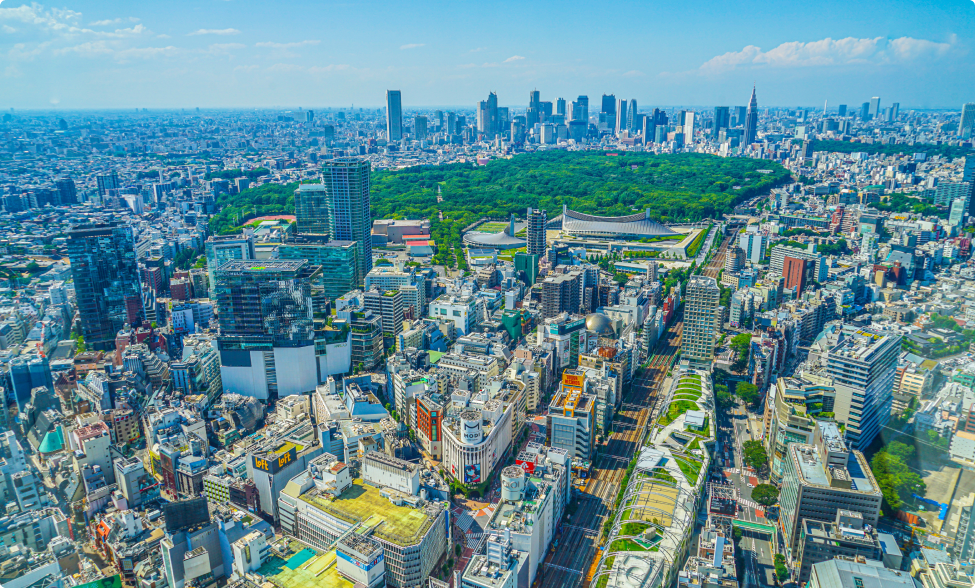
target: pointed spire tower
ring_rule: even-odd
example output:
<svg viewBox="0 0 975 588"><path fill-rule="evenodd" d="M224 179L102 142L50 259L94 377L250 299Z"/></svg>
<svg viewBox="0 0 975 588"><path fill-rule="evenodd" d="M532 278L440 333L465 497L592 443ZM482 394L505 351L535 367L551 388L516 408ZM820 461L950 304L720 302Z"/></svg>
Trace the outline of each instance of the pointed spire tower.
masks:
<svg viewBox="0 0 975 588"><path fill-rule="evenodd" d="M753 84L753 89L747 111L746 118L744 138L744 144L747 145L754 143L757 137L757 130L758 108L755 87Z"/></svg>

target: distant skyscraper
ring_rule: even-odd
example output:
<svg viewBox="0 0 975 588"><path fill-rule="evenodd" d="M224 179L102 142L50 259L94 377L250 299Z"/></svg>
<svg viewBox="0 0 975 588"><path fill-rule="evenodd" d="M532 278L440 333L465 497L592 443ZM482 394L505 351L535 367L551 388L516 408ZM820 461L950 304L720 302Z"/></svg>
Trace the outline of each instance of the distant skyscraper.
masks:
<svg viewBox="0 0 975 588"><path fill-rule="evenodd" d="M445 132L447 136L458 134L457 129L457 115L453 112L448 112L446 118L446 130Z"/></svg>
<svg viewBox="0 0 975 588"><path fill-rule="evenodd" d="M743 106L737 106L733 107L731 124L732 127L736 127L743 126L745 122L747 109Z"/></svg>
<svg viewBox="0 0 975 588"><path fill-rule="evenodd" d="M371 167L369 161L353 158L337 158L326 162L323 171L323 180L327 195L329 236L334 240L353 241L357 243L359 270L357 282L362 283L366 274L373 266L371 242L371 214L370 177Z"/></svg>
<svg viewBox="0 0 975 588"><path fill-rule="evenodd" d="M745 125L744 144L747 145L755 142L757 135L758 106L755 88L753 86L753 91L750 100L746 116Z"/></svg>
<svg viewBox="0 0 975 588"><path fill-rule="evenodd" d="M96 175L97 188L99 196L103 197L107 195L110 190L118 190L120 187L119 179L117 171L114 170L110 172Z"/></svg>
<svg viewBox="0 0 975 588"><path fill-rule="evenodd" d="M975 133L975 107L975 103L967 103L963 105L958 129L957 136L964 139L970 139Z"/></svg>
<svg viewBox="0 0 975 588"><path fill-rule="evenodd" d="M605 124L609 131L614 131L616 126L617 102L615 96L611 94L609 95L602 95L601 104L601 117L605 122Z"/></svg>
<svg viewBox="0 0 975 588"><path fill-rule="evenodd" d="M656 128L655 117L651 114L643 116L642 123L642 133L644 144L650 143L655 141L655 132Z"/></svg>
<svg viewBox="0 0 975 588"><path fill-rule="evenodd" d="M416 116L414 120L414 135L417 140L425 140L427 137L428 130L427 132L428 119L424 116Z"/></svg>
<svg viewBox="0 0 975 588"><path fill-rule="evenodd" d="M622 131L626 129L627 113L627 101L624 99L618 99L616 105L615 132L617 136L621 135Z"/></svg>
<svg viewBox="0 0 975 588"><path fill-rule="evenodd" d="M890 121L896 121L898 117L899 113L899 103L894 102L890 110Z"/></svg>
<svg viewBox="0 0 975 588"><path fill-rule="evenodd" d="M530 92L529 104L526 114L526 121L527 129L529 130L535 126L533 125L540 123L542 119L541 110L540 91L534 90Z"/></svg>
<svg viewBox="0 0 975 588"><path fill-rule="evenodd" d="M402 126L402 116L401 91L387 90L387 109L386 113L387 119L387 141L401 141L403 137Z"/></svg>
<svg viewBox="0 0 975 588"><path fill-rule="evenodd" d="M60 202L63 205L69 205L78 204L77 191L74 180L70 178L62 178L57 180L56 185Z"/></svg>
<svg viewBox="0 0 975 588"><path fill-rule="evenodd" d="M588 107L589 104L587 96L581 95L572 104L571 120L574 121L588 123L589 118Z"/></svg>
<svg viewBox="0 0 975 588"><path fill-rule="evenodd" d="M477 116L478 131L491 140L499 133L497 97L493 92L489 94L488 100L479 102Z"/></svg>
<svg viewBox="0 0 975 588"><path fill-rule="evenodd" d="M714 344L720 329L721 313L719 309L720 291L715 278L695 275L691 276L686 289L684 323L681 347L681 362L688 362L692 369L710 369L714 360Z"/></svg>
<svg viewBox="0 0 975 588"><path fill-rule="evenodd" d="M530 255L538 255L539 258L544 257L546 250L546 236L547 214L546 210L528 208L527 213L527 253Z"/></svg>
<svg viewBox="0 0 975 588"><path fill-rule="evenodd" d="M838 106L838 111L837 113L839 117L846 117L847 115L847 105L843 104L842 104Z"/></svg>
<svg viewBox="0 0 975 588"><path fill-rule="evenodd" d="M729 128L730 124L730 111L729 107L723 106L719 106L714 108L714 118L712 132L712 139L717 141L721 130Z"/></svg>
<svg viewBox="0 0 975 588"><path fill-rule="evenodd" d="M82 334L88 347L97 350L109 350L113 348L116 335L126 325L140 324L145 318L134 237L131 227L115 222L105 224L81 225L69 231L67 245L81 323Z"/></svg>
<svg viewBox="0 0 975 588"><path fill-rule="evenodd" d="M633 134L640 129L636 128L639 126L637 122L638 118L637 107L637 99L630 99L627 114L626 128Z"/></svg>
<svg viewBox="0 0 975 588"><path fill-rule="evenodd" d="M682 111L681 116L682 133L684 136L684 144L690 144L694 143L695 121L695 113L692 111Z"/></svg>
<svg viewBox="0 0 975 588"><path fill-rule="evenodd" d="M557 99L556 104L555 114L559 115L566 116L566 100L561 97Z"/></svg>
<svg viewBox="0 0 975 588"><path fill-rule="evenodd" d="M860 118L862 121L866 121L870 119L870 102L864 102L861 106L860 114Z"/></svg>
<svg viewBox="0 0 975 588"><path fill-rule="evenodd" d="M872 97L869 103L869 109L868 114L871 119L876 118L880 113L880 97Z"/></svg>

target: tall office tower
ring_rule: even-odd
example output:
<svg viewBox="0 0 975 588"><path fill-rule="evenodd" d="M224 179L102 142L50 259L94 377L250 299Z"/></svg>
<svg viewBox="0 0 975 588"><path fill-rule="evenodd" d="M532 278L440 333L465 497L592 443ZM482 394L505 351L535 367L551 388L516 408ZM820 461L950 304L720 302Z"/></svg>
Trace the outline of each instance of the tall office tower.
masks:
<svg viewBox="0 0 975 588"><path fill-rule="evenodd" d="M889 122L893 122L897 120L899 113L899 103L894 102L892 105L889 112Z"/></svg>
<svg viewBox="0 0 975 588"><path fill-rule="evenodd" d="M457 134L456 125L457 127L457 115L453 112L448 112L446 118L446 126L445 135L449 136Z"/></svg>
<svg viewBox="0 0 975 588"><path fill-rule="evenodd" d="M609 95L602 95L601 104L601 114L604 115L605 123L607 127L610 131L614 131L616 126L617 102L615 96L611 94Z"/></svg>
<svg viewBox="0 0 975 588"><path fill-rule="evenodd" d="M684 324L684 328L681 346L681 361L689 364L692 369L710 370L714 360L714 346L721 324L720 290L715 278L698 275L690 277L686 290Z"/></svg>
<svg viewBox="0 0 975 588"><path fill-rule="evenodd" d="M626 128L633 134L640 129L636 128L639 126L637 122L638 118L637 107L637 99L630 99L627 114Z"/></svg>
<svg viewBox="0 0 975 588"><path fill-rule="evenodd" d="M875 118L880 114L880 97L872 97L869 103L869 109L868 114L871 120Z"/></svg>
<svg viewBox="0 0 975 588"><path fill-rule="evenodd" d="M682 133L684 136L684 144L691 144L694 142L695 122L695 113L692 111L681 111L681 119Z"/></svg>
<svg viewBox="0 0 975 588"><path fill-rule="evenodd" d="M425 140L427 137L428 119L424 116L416 116L414 120L414 135L417 140Z"/></svg>
<svg viewBox="0 0 975 588"><path fill-rule="evenodd" d="M444 114L442 110L436 110L434 113L434 117L437 123L438 129L443 127L444 123Z"/></svg>
<svg viewBox="0 0 975 588"><path fill-rule="evenodd" d="M584 95L580 95L575 102L572 103L571 121L587 123L588 125L589 117L588 108L589 104L588 97Z"/></svg>
<svg viewBox="0 0 975 588"><path fill-rule="evenodd" d="M744 125L745 120L746 116L746 107L741 106L737 106L732 108L732 119L730 123L731 127L736 127Z"/></svg>
<svg viewBox="0 0 975 588"><path fill-rule="evenodd" d="M642 128L641 130L644 144L650 143L655 141L656 119L651 113L642 118Z"/></svg>
<svg viewBox="0 0 975 588"><path fill-rule="evenodd" d="M323 279L321 268L303 260L238 260L225 262L216 272L216 287L220 333L218 339L223 389L227 391L264 400L275 397L304 393L314 389L321 381L316 353L314 322L316 312L324 317L324 305L315 305L316 294L321 291Z"/></svg>
<svg viewBox="0 0 975 588"><path fill-rule="evenodd" d="M529 104L526 113L526 124L527 130L533 129L534 125L541 122L541 110L540 91L534 90L530 92Z"/></svg>
<svg viewBox="0 0 975 588"><path fill-rule="evenodd" d="M327 198L329 235L334 240L355 241L357 245L359 270L356 283L362 284L365 276L373 266L371 239L370 165L369 161L353 158L337 158L326 162L323 171L323 179Z"/></svg>
<svg viewBox="0 0 975 588"><path fill-rule="evenodd" d="M965 103L962 108L959 126L957 132L957 136L964 139L970 139L975 133L972 128L975 128L975 103Z"/></svg>
<svg viewBox="0 0 975 588"><path fill-rule="evenodd" d="M388 90L386 98L387 103L386 114L387 121L386 125L387 137L387 141L391 142L396 141L401 141L403 137L402 124L402 116L401 91Z"/></svg>
<svg viewBox="0 0 975 588"><path fill-rule="evenodd" d="M70 178L62 178L57 180L56 185L61 205L69 205L78 204L77 191L74 180Z"/></svg>
<svg viewBox="0 0 975 588"><path fill-rule="evenodd" d="M111 172L99 174L96 175L97 190L100 197L103 197L107 195L109 190L118 190L120 187L119 177L117 171L113 170Z"/></svg>
<svg viewBox="0 0 975 588"><path fill-rule="evenodd" d="M719 106L714 108L714 118L712 132L712 139L716 141L718 140L719 134L722 129L726 129L730 127L730 108Z"/></svg>
<svg viewBox="0 0 975 588"><path fill-rule="evenodd" d="M300 184L294 193L296 220L296 229L298 233L313 233L326 234L330 233L329 224L329 212L328 197L324 184Z"/></svg>
<svg viewBox="0 0 975 588"><path fill-rule="evenodd" d="M540 258L545 256L546 249L546 236L547 214L546 210L527 208L527 253L530 255L538 255Z"/></svg>
<svg viewBox="0 0 975 588"><path fill-rule="evenodd" d="M523 143L525 139L525 116L518 115L514 117L510 125L510 139L512 143Z"/></svg>
<svg viewBox="0 0 975 588"><path fill-rule="evenodd" d="M860 117L861 121L866 121L870 120L870 102L864 102L861 106L860 113Z"/></svg>
<svg viewBox="0 0 975 588"><path fill-rule="evenodd" d="M216 300L216 270L224 263L231 260L251 260L256 258L255 253L254 242L252 236L229 235L227 236L212 236L205 242L205 254L207 261L207 267L209 296L210 300Z"/></svg>
<svg viewBox="0 0 975 588"><path fill-rule="evenodd" d="M88 347L97 350L109 350L113 348L116 335L124 326L141 324L145 317L137 259L135 251L135 239L131 227L115 222L103 224L80 225L69 231L67 247L81 321L82 334Z"/></svg>
<svg viewBox="0 0 975 588"><path fill-rule="evenodd" d="M847 105L843 104L842 104L838 106L838 110L837 113L839 117L846 117L847 115Z"/></svg>
<svg viewBox="0 0 975 588"><path fill-rule="evenodd" d="M622 134L622 131L626 129L627 113L627 101L624 99L618 99L616 103L615 134L618 136Z"/></svg>
<svg viewBox="0 0 975 588"><path fill-rule="evenodd" d="M499 133L497 95L492 92L486 101L481 101L478 106L477 119L478 131L491 140Z"/></svg>
<svg viewBox="0 0 975 588"><path fill-rule="evenodd" d="M757 128L758 116L756 91L754 85L748 108L745 121L744 146L755 142L757 135Z"/></svg>
<svg viewBox="0 0 975 588"><path fill-rule="evenodd" d="M948 222L949 225L958 226L962 225L967 212L967 204L964 198L956 198L951 204Z"/></svg>
<svg viewBox="0 0 975 588"><path fill-rule="evenodd" d="M836 421L846 423L846 438L852 448L867 448L886 425L891 415L892 391L902 335L877 332L862 329L850 334L842 334L839 341L828 351L826 365L828 374L832 377L835 390L834 412Z"/></svg>
<svg viewBox="0 0 975 588"><path fill-rule="evenodd" d="M559 97L561 98L557 98L556 103L555 114L559 115L566 116L566 99Z"/></svg>
<svg viewBox="0 0 975 588"><path fill-rule="evenodd" d="M497 111L496 134L503 134L510 123L510 111L508 107L497 107Z"/></svg>

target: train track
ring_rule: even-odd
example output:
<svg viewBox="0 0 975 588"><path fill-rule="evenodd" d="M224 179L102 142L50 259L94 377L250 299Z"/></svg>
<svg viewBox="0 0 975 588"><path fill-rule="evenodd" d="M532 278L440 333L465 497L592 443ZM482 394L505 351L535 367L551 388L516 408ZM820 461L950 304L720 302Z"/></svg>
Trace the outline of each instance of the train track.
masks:
<svg viewBox="0 0 975 588"><path fill-rule="evenodd" d="M648 420L653 418L661 392L662 385L680 347L683 328L682 310L679 310L675 321L658 343L644 372L633 383L629 392L622 400L622 407L613 420L613 431L607 444L597 455L594 461L592 475L578 497L578 508L571 518L565 521L559 543L543 562L538 575L540 588L572 588L589 585L597 570L602 528L606 518L610 516L629 462L643 443L642 435ZM703 270L703 275L717 278L723 266L727 250L734 243L734 235L725 237L720 246Z"/></svg>

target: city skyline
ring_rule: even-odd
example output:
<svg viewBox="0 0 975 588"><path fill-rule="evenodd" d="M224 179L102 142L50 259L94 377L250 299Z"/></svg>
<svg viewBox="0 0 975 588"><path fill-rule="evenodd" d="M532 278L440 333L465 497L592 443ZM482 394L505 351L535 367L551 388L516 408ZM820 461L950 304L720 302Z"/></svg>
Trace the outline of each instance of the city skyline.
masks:
<svg viewBox="0 0 975 588"><path fill-rule="evenodd" d="M65 8L5 1L0 11L0 66L0 109L227 108L382 106L386 89L401 90L405 109L427 106L476 105L489 92L497 92L499 106L527 104L527 92L537 88L549 99L614 94L647 105L740 105L753 85L759 86L763 105L859 104L873 95L901 103L903 109L956 108L972 99L975 74L975 6L972 2L864 3L853 13L826 1L789 9L775 27L758 4L744 3L727 10L688 2L677 6L647 6L634 2L623 7L633 22L662 22L690 18L694 26L624 39L593 26L569 5L502 6L480 17L473 35L469 18L449 5L387 6L379 23L367 5L294 4L286 15L263 12L247 1L127 7L105 2Z"/></svg>

